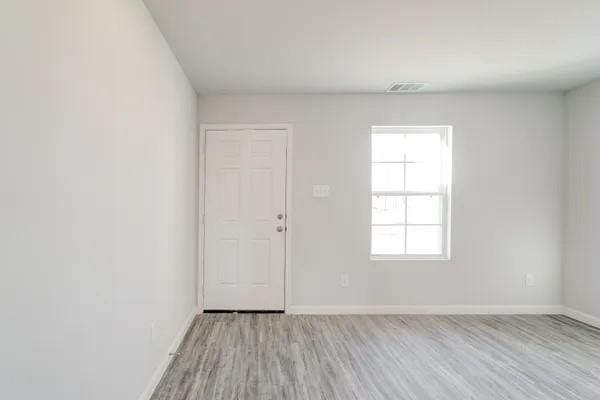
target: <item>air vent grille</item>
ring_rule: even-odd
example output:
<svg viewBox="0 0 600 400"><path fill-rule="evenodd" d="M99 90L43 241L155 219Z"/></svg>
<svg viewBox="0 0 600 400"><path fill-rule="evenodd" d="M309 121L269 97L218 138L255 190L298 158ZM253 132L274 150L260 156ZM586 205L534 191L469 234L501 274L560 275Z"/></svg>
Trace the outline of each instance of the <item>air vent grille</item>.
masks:
<svg viewBox="0 0 600 400"><path fill-rule="evenodd" d="M396 82L389 87L386 92L389 93L406 93L417 92L423 89L428 83L422 82Z"/></svg>

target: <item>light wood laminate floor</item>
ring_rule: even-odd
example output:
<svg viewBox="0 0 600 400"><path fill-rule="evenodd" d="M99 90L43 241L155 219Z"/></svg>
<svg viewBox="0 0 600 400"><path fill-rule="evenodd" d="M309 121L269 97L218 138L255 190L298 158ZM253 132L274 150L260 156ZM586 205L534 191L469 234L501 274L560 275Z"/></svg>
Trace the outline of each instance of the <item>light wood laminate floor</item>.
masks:
<svg viewBox="0 0 600 400"><path fill-rule="evenodd" d="M272 399L343 400L460 399L517 399L521 400L548 399L600 399L600 331L562 316L310 316L274 314L204 314L197 317L179 350L181 354L173 361L156 390L152 400Z"/></svg>

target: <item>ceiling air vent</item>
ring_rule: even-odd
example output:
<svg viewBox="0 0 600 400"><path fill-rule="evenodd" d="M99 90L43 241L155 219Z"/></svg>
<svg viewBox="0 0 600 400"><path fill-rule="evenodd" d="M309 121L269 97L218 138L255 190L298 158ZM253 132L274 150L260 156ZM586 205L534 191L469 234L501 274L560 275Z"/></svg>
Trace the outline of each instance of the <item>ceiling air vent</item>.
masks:
<svg viewBox="0 0 600 400"><path fill-rule="evenodd" d="M428 83L420 82L396 82L389 87L386 92L389 93L410 93L417 92L423 89Z"/></svg>

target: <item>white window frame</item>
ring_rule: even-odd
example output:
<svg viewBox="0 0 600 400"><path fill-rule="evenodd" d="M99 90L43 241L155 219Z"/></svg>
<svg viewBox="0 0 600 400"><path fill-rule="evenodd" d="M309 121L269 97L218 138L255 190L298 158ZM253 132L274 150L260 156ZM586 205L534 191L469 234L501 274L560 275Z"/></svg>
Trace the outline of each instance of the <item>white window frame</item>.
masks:
<svg viewBox="0 0 600 400"><path fill-rule="evenodd" d="M374 261L392 261L396 260L405 261L413 260L417 261L424 260L439 260L446 261L451 259L451 208L452 164L452 126L445 125L443 126L372 126L370 138L371 150L373 134L423 134L432 133L439 134L442 145L441 160L441 172L442 180L439 192L381 191L374 191L371 184L371 192L370 201L371 205L370 212L371 212L370 259ZM405 196L407 200L408 196L425 195L432 195L441 196L442 200L442 214L441 219L442 235L441 254L430 255L420 254L404 254L384 255L372 253L372 227L380 224L373 224L372 198L377 195ZM405 242L407 239L407 227L414 224L407 224L405 220L405 224L396 224L405 226ZM370 165L372 170L374 164L378 163L373 161L371 152L371 160ZM405 208L409 202L405 200Z"/></svg>

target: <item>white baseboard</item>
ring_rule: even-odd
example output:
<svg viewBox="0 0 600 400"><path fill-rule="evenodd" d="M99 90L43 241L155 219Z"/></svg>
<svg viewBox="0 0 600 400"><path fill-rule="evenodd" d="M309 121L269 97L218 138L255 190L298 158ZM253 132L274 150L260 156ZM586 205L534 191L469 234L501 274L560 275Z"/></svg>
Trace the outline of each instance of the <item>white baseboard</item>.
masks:
<svg viewBox="0 0 600 400"><path fill-rule="evenodd" d="M173 340L161 362L157 367L144 391L138 398L138 400L149 400L166 370L172 358L169 354L176 352L195 318L199 313L199 309L195 308L190 314Z"/></svg>
<svg viewBox="0 0 600 400"><path fill-rule="evenodd" d="M568 307L564 307L564 311L563 314L571 318L592 326L597 327L595 328L600 328L600 318Z"/></svg>
<svg viewBox="0 0 600 400"><path fill-rule="evenodd" d="M286 311L288 314L317 314L324 315L328 314L332 315L339 314L384 314L447 315L452 315L469 314L473 315L502 314L563 314L563 306L559 305L453 305L433 305L429 306L411 305L406 306L398 305L380 305L378 306L289 306Z"/></svg>

